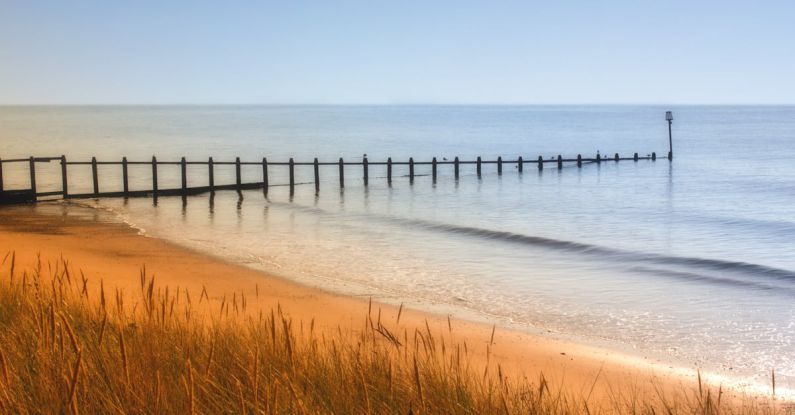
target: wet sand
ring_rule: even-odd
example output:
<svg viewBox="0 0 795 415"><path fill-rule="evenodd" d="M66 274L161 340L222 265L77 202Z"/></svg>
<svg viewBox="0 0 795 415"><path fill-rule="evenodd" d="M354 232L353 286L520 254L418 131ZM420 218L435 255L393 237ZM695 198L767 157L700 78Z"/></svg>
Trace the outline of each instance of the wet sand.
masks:
<svg viewBox="0 0 795 415"><path fill-rule="evenodd" d="M198 297L205 287L214 304L241 292L251 297L258 294L258 304L267 309L279 306L296 321L308 322L314 318L316 330L339 330L354 334L362 327L371 304L368 298L350 297L327 292L202 254L158 239L142 236L126 225L103 220L101 215L93 214L86 208L40 205L45 207L22 206L0 207L0 257L15 251L17 271L34 269L39 255L44 266L53 265L62 258L83 272L95 289L102 279L106 288L117 287L131 294L138 291L140 271L145 266L147 274L154 275L158 284L185 289ZM488 347L491 363L499 363L508 376L536 380L542 372L551 385L563 385L566 391L605 405L618 399L641 400L664 394L671 397L695 387L695 369L683 371L606 349L565 341L541 334L496 328L492 342L492 326L456 319L450 321L454 338L467 343L473 365L485 365ZM448 330L448 317L405 308L400 318L399 330L425 329L426 320L432 330ZM379 313L382 320L394 324L398 314L398 306L372 303L373 314ZM88 210L78 215L70 213L80 209ZM1 273L6 273L7 262Z"/></svg>

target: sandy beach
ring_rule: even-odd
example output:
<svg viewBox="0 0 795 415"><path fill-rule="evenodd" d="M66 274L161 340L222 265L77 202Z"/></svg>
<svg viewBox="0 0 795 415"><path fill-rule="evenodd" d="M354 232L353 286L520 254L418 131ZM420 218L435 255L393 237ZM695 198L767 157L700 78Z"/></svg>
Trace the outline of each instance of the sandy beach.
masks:
<svg viewBox="0 0 795 415"><path fill-rule="evenodd" d="M215 304L236 293L245 293L252 296L259 292L261 306L269 308L279 306L296 321L314 321L316 329L356 333L371 306L386 321L395 321L399 310L395 306L370 303L369 299L336 295L194 252L158 239L141 236L124 224L95 221L66 215L43 214L30 206L0 208L0 247L3 255L12 251L16 253L17 269L33 270L40 255L43 266L52 265L62 257L81 270L96 289L101 279L107 287L117 287L133 293L137 288L141 269L154 276L159 284L186 289L198 295L204 288ZM542 372L552 385L563 386L564 390L590 397L593 402L609 402L618 396L627 399L641 399L659 394L678 394L694 386L695 369L692 375L633 357L595 347L563 341L534 334L497 328L490 346L493 327L477 323L453 319L450 324L457 338L467 342L475 364L484 364L490 347L490 358L501 365L507 376L537 378ZM424 328L427 321L432 330L448 330L448 317L413 310L403 310L399 325L410 330Z"/></svg>

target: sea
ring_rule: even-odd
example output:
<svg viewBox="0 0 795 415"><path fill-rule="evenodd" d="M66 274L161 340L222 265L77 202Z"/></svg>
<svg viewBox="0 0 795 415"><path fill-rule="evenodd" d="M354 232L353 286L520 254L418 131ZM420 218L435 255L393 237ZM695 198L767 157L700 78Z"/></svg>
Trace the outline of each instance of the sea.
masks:
<svg viewBox="0 0 795 415"><path fill-rule="evenodd" d="M385 165L369 166L369 186L364 186L362 166L345 167L345 189L340 189L337 166L321 166L319 194L315 193L312 166L297 165L295 193L288 192L286 166L271 165L269 190L224 191L187 197L113 198L40 204L42 210L77 212L88 207L106 220L125 222L144 234L327 290L353 295L576 341L627 353L652 362L703 374L769 394L774 370L779 395L795 389L795 106L613 106L465 106L378 105L372 106L54 106L0 107L0 159L66 156L69 161L151 160L226 161L314 161L379 161L475 160L506 160L500 175L495 164L485 164L479 178L473 164L463 164L457 181L451 165L440 165L435 183L426 164L416 165L413 184L406 165L394 165L392 185L387 182ZM636 151L642 157L655 152L658 160L585 162L582 167L526 164L521 172L512 161L557 158L632 156ZM38 188L41 192L61 189L60 164L43 162L36 165ZM29 188L27 163L3 163L4 188ZM69 165L69 193L92 192L91 166ZM121 191L120 166L98 165L100 191ZM143 190L151 187L151 166L130 165L130 189ZM180 187L179 165L162 165L158 171L160 189ZM188 186L206 186L208 173L205 165L188 165ZM234 184L234 165L216 165L215 184ZM261 181L262 166L245 164L241 171L245 182ZM672 111L673 160L668 161L669 133L665 112Z"/></svg>

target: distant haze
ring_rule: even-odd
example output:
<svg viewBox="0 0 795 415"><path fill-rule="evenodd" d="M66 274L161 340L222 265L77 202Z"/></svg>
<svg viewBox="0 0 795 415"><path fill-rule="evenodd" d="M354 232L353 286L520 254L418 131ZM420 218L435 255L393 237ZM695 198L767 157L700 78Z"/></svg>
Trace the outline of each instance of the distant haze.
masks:
<svg viewBox="0 0 795 415"><path fill-rule="evenodd" d="M3 0L0 4L0 104L307 104L407 104L412 103L479 104L596 103L760 104L795 103L795 3L788 1L607 1L507 2L434 1L218 2L182 1L152 2Z"/></svg>

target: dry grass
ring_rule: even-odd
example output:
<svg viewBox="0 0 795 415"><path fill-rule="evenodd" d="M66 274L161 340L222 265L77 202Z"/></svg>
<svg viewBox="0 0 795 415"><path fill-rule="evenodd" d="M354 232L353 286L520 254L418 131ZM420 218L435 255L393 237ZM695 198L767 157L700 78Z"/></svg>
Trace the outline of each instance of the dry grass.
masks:
<svg viewBox="0 0 795 415"><path fill-rule="evenodd" d="M398 322L381 321L378 309L363 317L362 329L354 333L316 331L313 322L297 322L285 316L280 307L266 311L257 308L258 299L237 293L218 302L210 302L206 292L192 293L160 287L142 270L140 277L140 292L128 294L90 283L63 260L26 270L16 270L13 252L5 256L0 274L0 413L19 414L35 413L256 414L298 413L397 414L495 414L500 413L567 414L595 413L748 414L779 412L770 401L730 407L720 399L723 393L704 387L669 398L660 393L655 399L643 402L629 394L617 394L604 407L594 407L587 396L572 395L551 386L540 373L531 378L509 379L493 361L485 367L472 367L465 343L456 342L452 328L435 334L429 329L397 332Z"/></svg>

